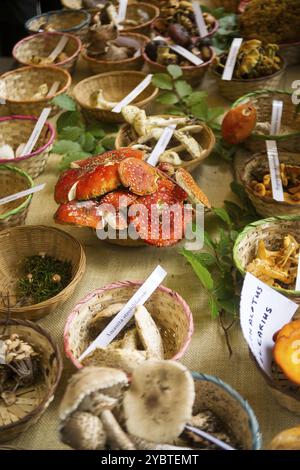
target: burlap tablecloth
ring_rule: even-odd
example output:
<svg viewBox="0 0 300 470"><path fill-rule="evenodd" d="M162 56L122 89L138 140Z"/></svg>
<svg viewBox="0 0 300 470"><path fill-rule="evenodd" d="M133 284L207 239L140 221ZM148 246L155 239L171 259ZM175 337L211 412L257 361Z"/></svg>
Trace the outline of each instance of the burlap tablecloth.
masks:
<svg viewBox="0 0 300 470"><path fill-rule="evenodd" d="M71 299L54 313L40 321L41 325L49 329L52 335L59 343L63 354L62 339L63 329L67 317L75 304L87 293L108 283L119 280L143 280L159 262L167 271L168 275L164 284L179 293L189 304L194 316L195 331L189 348L182 361L191 371L202 372L217 376L229 384L248 400L254 411L260 424L265 447L275 434L284 429L300 423L300 418L280 407L270 393L264 381L251 360L238 323L231 331L230 337L234 355L229 359L223 334L218 322L211 319L206 295L191 268L178 252L180 248L157 249L149 247L133 248L121 248L101 241L88 229L62 226L62 228L76 237L83 243L87 258L86 274ZM39 422L22 435L9 443L27 449L67 449L58 439L58 407L69 377L76 369L65 359L63 374L54 400ZM222 160L210 158L194 171L194 176L215 207L221 207L224 200L232 197L229 185L233 177L230 165ZM52 156L44 173L37 179L36 183L46 182L47 186L42 192L34 196L27 220L27 224L53 225L53 215L57 207L53 199L53 188L58 177L59 156ZM208 77L201 87L209 92L211 105L229 105L218 94L212 79ZM300 68L295 67L288 70L283 80L282 87L289 88L293 80L300 79ZM218 228L208 216L205 227L215 232ZM79 65L76 81L85 74Z"/></svg>

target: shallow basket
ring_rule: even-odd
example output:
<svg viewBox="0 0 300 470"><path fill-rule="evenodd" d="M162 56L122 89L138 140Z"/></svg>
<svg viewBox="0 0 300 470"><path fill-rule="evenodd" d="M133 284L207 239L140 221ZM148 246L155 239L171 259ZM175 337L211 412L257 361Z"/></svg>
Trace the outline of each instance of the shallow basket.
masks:
<svg viewBox="0 0 300 470"><path fill-rule="evenodd" d="M86 50L82 49L82 58L92 73L95 74L110 72L133 70L141 70L144 63L144 59L141 53L134 57L123 60L114 61L108 60L102 60L91 57L87 55ZM120 33L118 43L122 46L122 42L127 39L133 40L137 43L137 47L142 51L142 49L149 40L146 36L140 34L132 33Z"/></svg>
<svg viewBox="0 0 300 470"><path fill-rule="evenodd" d="M292 94L290 93L278 90L268 90L266 89L247 94L239 98L232 106L233 108L239 105L250 101L255 106L257 114L257 122L270 122L272 113L272 104L273 100L278 100L283 101L282 125L290 128L290 132L283 135L274 135L276 136L258 134L254 130L249 138L244 141L244 146L252 152L264 152L266 149L266 140L275 140L279 150L287 150L291 152L298 152L300 147L300 113L297 113L297 107L292 100Z"/></svg>
<svg viewBox="0 0 300 470"><path fill-rule="evenodd" d="M216 8L223 7L226 11L231 12L237 13L240 2L240 0L211 0L211 2L214 8Z"/></svg>
<svg viewBox="0 0 300 470"><path fill-rule="evenodd" d="M298 216L288 216L272 217L255 222L246 226L244 230L238 236L234 246L233 255L235 264L237 268L243 276L246 274L246 266L254 259L257 252L258 244L260 240L264 240L267 249L275 250L282 246L282 240L285 235L290 234L300 243L300 215ZM295 302L300 304L300 291L291 290L279 288L273 288L277 291L290 298Z"/></svg>
<svg viewBox="0 0 300 470"><path fill-rule="evenodd" d="M135 26L124 26L123 32L130 32L144 34L149 34L151 30L151 26L153 22L158 18L160 11L158 7L152 4L141 2L135 3L129 3L127 9L126 18L131 19L137 9L141 10L145 12L149 15L149 20L145 22Z"/></svg>
<svg viewBox="0 0 300 470"><path fill-rule="evenodd" d="M202 411L210 410L225 424L236 438L240 447L246 450L259 450L261 447L261 434L258 422L253 410L247 401L237 392L228 385L218 378L208 375L195 372L193 374L195 385L195 400L193 408L193 415L200 413Z"/></svg>
<svg viewBox="0 0 300 470"><path fill-rule="evenodd" d="M52 145L55 137L55 132L54 128L50 122L46 121L38 140L32 152L29 154L22 157L12 159L3 159L0 152L0 164L12 165L27 172L34 179L42 173L46 165L49 156L52 149ZM16 150L20 144L27 142L34 128L37 121L37 118L33 116L16 116L0 117L0 145L8 144Z"/></svg>
<svg viewBox="0 0 300 470"><path fill-rule="evenodd" d="M161 329L161 334L163 339L165 354L165 359L179 360L185 353L190 343L193 332L193 317L189 307L179 294L161 285L152 295L145 305ZM124 281L110 284L89 294L77 304L69 316L66 323L64 331L64 346L66 355L77 368L82 367L78 359L89 345L88 330L89 323L97 311L92 309L93 304L98 304L103 308L114 302L127 302L142 284L141 282Z"/></svg>
<svg viewBox="0 0 300 470"><path fill-rule="evenodd" d="M184 168L189 171L194 170L203 160L209 156L213 149L215 145L215 137L213 131L207 126L203 123L200 124L203 125L203 129L201 133L197 134L197 140L202 147L206 152L199 158L188 161L184 161L180 166ZM115 144L116 149L119 149L123 147L128 147L136 139L136 135L130 124L124 124L120 129L116 137ZM156 117L174 118L174 115L159 115Z"/></svg>
<svg viewBox="0 0 300 470"><path fill-rule="evenodd" d="M87 32L91 19L90 13L85 10L70 9L64 10L50 11L41 15L36 16L30 19L25 23L25 27L29 33L33 33L44 32L42 28L43 24L47 23L51 24L51 29L55 31L71 33L83 38Z"/></svg>
<svg viewBox="0 0 300 470"><path fill-rule="evenodd" d="M300 203L292 204L288 202L282 202L274 200L272 197L264 197L256 194L250 184L256 174L260 175L269 172L269 165L267 155L265 152L260 154L256 154L249 160L245 164L242 171L241 178L243 185L248 196L258 213L259 214L265 217L273 216L296 215L300 215ZM300 154L298 154L281 151L279 154L279 159L281 163L300 166Z"/></svg>
<svg viewBox="0 0 300 470"><path fill-rule="evenodd" d="M72 73L74 71L82 46L80 39L76 36L68 33L54 32L44 32L27 37L18 42L14 47L13 52L13 56L21 65L32 65L39 68L42 65L36 65L32 63L32 56L44 57L48 57L55 48L63 36L67 36L68 41L63 51L68 57L63 61L52 64L54 65L52 66L64 68Z"/></svg>
<svg viewBox="0 0 300 470"><path fill-rule="evenodd" d="M0 281L2 292L10 292L11 298L11 306L10 311L12 316L22 319L37 320L47 315L55 310L64 302L70 298L83 275L85 271L86 259L82 245L77 240L67 233L56 228L43 226L29 226L16 227L0 232ZM21 262L26 257L39 254L40 253L45 253L58 259L72 262L72 281L59 293L50 299L31 306L16 307L12 306L16 303L16 286L18 279L24 275L21 271ZM3 317L6 313L6 308L0 301L0 315Z"/></svg>
<svg viewBox="0 0 300 470"><path fill-rule="evenodd" d="M1 398L0 400L0 443L5 442L15 438L20 434L27 431L29 427L35 424L46 410L53 399L58 384L61 376L62 368L62 361L58 346L53 341L47 330L33 323L27 321L10 319L12 320L0 320L0 333L9 335L15 333L30 343L41 355L41 364L42 372L36 383L32 386L23 386L18 388L16 394L17 398L15 404L7 407Z"/></svg>
<svg viewBox="0 0 300 470"><path fill-rule="evenodd" d="M126 96L146 77L146 73L135 71L126 71L122 72L110 72L90 77L85 79L77 84L73 91L74 98L81 108L86 117L91 120L95 119L108 122L125 122L121 113L114 113L109 110L98 109L90 105L90 98L91 94L102 89L104 94L105 99L118 103ZM141 108L144 108L153 101L158 93L158 89L151 84L131 103Z"/></svg>
<svg viewBox="0 0 300 470"><path fill-rule="evenodd" d="M20 169L10 166L0 164L0 199L2 198L16 193L30 188L34 185L33 181L29 175ZM30 203L32 199L32 195L10 202L6 204L0 205L0 231L12 227L19 225L24 225Z"/></svg>
<svg viewBox="0 0 300 470"><path fill-rule="evenodd" d="M0 77L2 86L0 99L4 99L8 110L10 114L39 116L45 107L51 107L50 117L56 114L61 110L51 102L54 97L66 92L69 88L72 80L69 72L59 67L52 66L40 67L28 66L11 71L4 74ZM39 86L47 83L49 90L55 81L60 82L59 89L54 93L49 96L38 99L33 99L34 94L38 92Z"/></svg>

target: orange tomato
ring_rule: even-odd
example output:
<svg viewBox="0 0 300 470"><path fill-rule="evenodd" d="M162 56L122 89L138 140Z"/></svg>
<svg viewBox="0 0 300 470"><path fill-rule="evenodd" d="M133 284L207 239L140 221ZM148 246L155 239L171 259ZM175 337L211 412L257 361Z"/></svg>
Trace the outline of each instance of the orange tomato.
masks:
<svg viewBox="0 0 300 470"><path fill-rule="evenodd" d="M232 144L238 144L244 141L248 137L249 137L255 127L257 118L256 109L252 103L247 103L238 106L228 111L224 117L222 124L222 134L223 138L227 143Z"/></svg>
<svg viewBox="0 0 300 470"><path fill-rule="evenodd" d="M298 385L300 385L300 325L299 327L300 320L292 322L284 326L277 335L275 345L273 351L273 356L276 363L280 368L289 380Z"/></svg>

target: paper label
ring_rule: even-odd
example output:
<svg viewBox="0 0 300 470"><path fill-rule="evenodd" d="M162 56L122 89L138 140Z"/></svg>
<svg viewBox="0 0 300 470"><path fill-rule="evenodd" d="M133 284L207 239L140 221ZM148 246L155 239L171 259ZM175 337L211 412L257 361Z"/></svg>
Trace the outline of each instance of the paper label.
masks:
<svg viewBox="0 0 300 470"><path fill-rule="evenodd" d="M201 8L200 4L196 1L193 1L192 4L193 9L194 13L195 19L200 36L200 37L204 37L208 35L208 32Z"/></svg>
<svg viewBox="0 0 300 470"><path fill-rule="evenodd" d="M64 37L63 35L53 51L50 53L49 58L50 59L54 62L55 60L58 56L64 49L67 43L69 38L68 37L64 35Z"/></svg>
<svg viewBox="0 0 300 470"><path fill-rule="evenodd" d="M186 426L185 424L185 429L190 431L197 435L202 437L213 443L219 447L225 450L235 450L233 447L217 438L211 434L208 433L200 429L187 424Z"/></svg>
<svg viewBox="0 0 300 470"><path fill-rule="evenodd" d="M6 349L5 342L1 340L0 341L0 364L6 364Z"/></svg>
<svg viewBox="0 0 300 470"><path fill-rule="evenodd" d="M81 361L98 347L106 347L119 333L133 316L135 311L136 307L144 304L149 299L152 294L165 278L167 273L159 264L156 268L143 284L120 311L87 349L80 357L78 361Z"/></svg>
<svg viewBox="0 0 300 470"><path fill-rule="evenodd" d="M121 101L112 109L112 112L116 113L120 113L123 107L127 106L129 104L141 93L150 85L153 76L152 74L148 74L143 81L138 84L136 88L135 88Z"/></svg>
<svg viewBox="0 0 300 470"><path fill-rule="evenodd" d="M232 78L233 73L238 54L240 48L243 41L243 39L241 38L235 38L232 42L231 46L226 62L224 70L222 76L222 80L226 80L230 81Z"/></svg>
<svg viewBox="0 0 300 470"><path fill-rule="evenodd" d="M147 161L149 164L155 167L157 164L159 160L160 155L164 152L168 145L173 135L174 131L176 127L176 124L172 124L165 128L156 144Z"/></svg>
<svg viewBox="0 0 300 470"><path fill-rule="evenodd" d="M271 122L270 135L276 135L279 133L281 125L282 114L283 108L283 102L278 100L273 100L272 105L272 113Z"/></svg>
<svg viewBox="0 0 300 470"><path fill-rule="evenodd" d="M55 81L52 85L46 96L47 97L49 97L55 94L59 88L60 84L60 82L59 81Z"/></svg>
<svg viewBox="0 0 300 470"><path fill-rule="evenodd" d="M298 263L297 276L295 289L296 291L300 291L300 250L299 252L298 259Z"/></svg>
<svg viewBox="0 0 300 470"><path fill-rule="evenodd" d="M194 54L190 52L190 51L179 45L169 45L170 49L176 52L188 60L195 65L199 65L203 64L203 61L198 57Z"/></svg>
<svg viewBox="0 0 300 470"><path fill-rule="evenodd" d="M273 199L277 201L284 202L284 196L282 182L280 172L280 163L279 159L277 146L276 141L272 140L267 140L266 143L269 167L271 178L272 189Z"/></svg>
<svg viewBox="0 0 300 470"><path fill-rule="evenodd" d="M128 0L119 0L118 20L119 22L123 22L124 21L126 17L127 9Z"/></svg>
<svg viewBox="0 0 300 470"><path fill-rule="evenodd" d="M272 351L274 346L273 335L285 325L290 322L298 308L297 304L262 282L250 273L247 273L244 282L241 295L240 310L240 319L242 331L245 338L251 351L261 368L271 377Z"/></svg>
<svg viewBox="0 0 300 470"><path fill-rule="evenodd" d="M44 189L45 185L46 184L41 184L36 186L20 192L13 194L0 199L0 205L6 204L15 200L25 197L29 195L40 191Z"/></svg>
<svg viewBox="0 0 300 470"><path fill-rule="evenodd" d="M27 155L31 153L39 137L45 123L51 111L51 108L44 108L35 126L29 139L24 148L21 156L23 156Z"/></svg>

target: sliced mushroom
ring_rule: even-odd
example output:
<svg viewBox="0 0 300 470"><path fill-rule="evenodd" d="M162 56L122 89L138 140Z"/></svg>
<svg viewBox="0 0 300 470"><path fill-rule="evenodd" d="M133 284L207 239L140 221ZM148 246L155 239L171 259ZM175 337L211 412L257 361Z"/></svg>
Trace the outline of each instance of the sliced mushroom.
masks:
<svg viewBox="0 0 300 470"><path fill-rule="evenodd" d="M107 325L111 320L113 316L114 316L119 313L122 308L124 307L125 303L121 303L120 302L116 303L112 303L107 307L103 309L96 312L96 313L91 320L89 324L89 329L90 333L94 336L97 336Z"/></svg>
<svg viewBox="0 0 300 470"><path fill-rule="evenodd" d="M178 153L172 150L167 150L160 155L159 160L161 162L165 162L170 163L175 166L178 166L182 164L183 162L180 157Z"/></svg>
<svg viewBox="0 0 300 470"><path fill-rule="evenodd" d="M66 420L60 430L61 439L64 443L77 450L92 450L105 449L106 439L106 433L102 423L99 418L87 412L77 411L70 416Z"/></svg>
<svg viewBox="0 0 300 470"><path fill-rule="evenodd" d="M110 344L107 348L97 348L82 361L82 365L102 365L106 367L114 367L122 369L125 373L131 374L135 368L143 363L147 358L147 353L143 351L113 348Z"/></svg>
<svg viewBox="0 0 300 470"><path fill-rule="evenodd" d="M123 430L111 412L107 410L104 410L101 415L101 419L105 430L107 435L107 439L110 445L110 448L116 450L135 450L135 446L127 435Z"/></svg>
<svg viewBox="0 0 300 470"><path fill-rule="evenodd" d="M188 195L189 200L194 204L202 204L208 208L212 207L207 197L201 190L191 175L186 171L182 167L175 172L175 178L177 183Z"/></svg>
<svg viewBox="0 0 300 470"><path fill-rule="evenodd" d="M192 159L200 158L203 151L202 147L199 144L194 137L191 136L186 134L183 130L175 130L173 136L182 144L190 155L191 155Z"/></svg>
<svg viewBox="0 0 300 470"><path fill-rule="evenodd" d="M166 444L162 444L149 441L139 438L133 435L129 434L129 436L132 441L135 445L138 451L139 450L181 450L193 450L193 449L189 447L173 446L175 445Z"/></svg>
<svg viewBox="0 0 300 470"><path fill-rule="evenodd" d="M121 346L123 349L134 350L138 349L138 333L136 328L132 328L134 329L131 329L125 333L123 338L121 341Z"/></svg>
<svg viewBox="0 0 300 470"><path fill-rule="evenodd" d="M150 357L154 357L158 359L164 359L164 348L162 338L159 330L156 324L151 315L148 311L144 306L138 306L136 309L134 317L135 317L136 326L138 334L143 345L145 349L148 353Z"/></svg>

